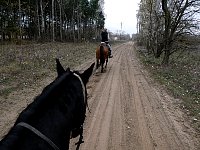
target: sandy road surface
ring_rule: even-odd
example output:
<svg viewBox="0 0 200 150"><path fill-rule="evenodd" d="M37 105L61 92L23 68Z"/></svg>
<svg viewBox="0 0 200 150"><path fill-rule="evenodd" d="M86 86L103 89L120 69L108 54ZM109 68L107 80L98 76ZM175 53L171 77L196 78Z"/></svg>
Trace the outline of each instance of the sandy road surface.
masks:
<svg viewBox="0 0 200 150"><path fill-rule="evenodd" d="M91 112L87 114L87 118L84 127L84 137L85 143L81 145L81 150L151 150L155 149L160 150L190 150L199 149L197 144L198 140L194 137L195 131L191 129L183 117L183 114L174 103L175 100L169 96L163 91L155 88L150 80L148 79L137 60L133 46L133 43L130 42L114 48L114 57L109 61L107 70L102 74L98 72L94 73L94 76L92 77L88 86L89 100L89 105ZM75 149L73 146L70 149Z"/></svg>
<svg viewBox="0 0 200 150"><path fill-rule="evenodd" d="M113 48L113 53L114 57L108 62L108 67L104 73L96 72L91 78L87 87L89 96L88 100L91 113L88 112L84 126L84 142L79 149L84 150L150 150L154 149L161 150L195 150L200 149L198 146L198 139L195 137L196 133L185 120L184 115L175 104L176 100L167 95L163 90L157 88L153 82L149 79L137 60L133 46L131 42ZM1 101L0 110L0 136L2 137L14 123L18 113L29 104L32 99L41 91L43 87L50 83L53 79L47 78L38 85L38 87L34 89L28 89L12 93L7 100ZM87 68L91 64L92 59L90 62L84 64L77 69L81 69ZM70 149L75 150L74 142L77 142L77 139L71 140ZM29 96L33 94L33 98Z"/></svg>

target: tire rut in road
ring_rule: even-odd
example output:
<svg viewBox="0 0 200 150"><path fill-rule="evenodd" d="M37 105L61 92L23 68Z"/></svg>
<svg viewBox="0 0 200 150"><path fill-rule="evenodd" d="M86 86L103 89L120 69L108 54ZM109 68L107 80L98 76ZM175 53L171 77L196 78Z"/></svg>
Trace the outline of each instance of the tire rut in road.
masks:
<svg viewBox="0 0 200 150"><path fill-rule="evenodd" d="M97 77L102 79L101 80L95 88L97 89L93 91L95 92L90 94L93 95L90 99L91 102L94 103L96 102L96 105L92 104L93 106L92 108L91 106L92 113L88 115L92 116L91 115L93 116L92 120L86 120L90 127L88 132L92 134L87 134L86 132L86 137L85 141L89 141L90 142L84 144L82 148L83 149L101 149L101 146L104 145L104 149L108 145L110 129L113 127L110 127L112 118L113 110L113 106L115 102L116 97L120 97L116 94L120 92L116 91L118 84L118 76L115 76L115 74L119 74L117 68L119 67L113 66L112 65L113 63L112 60L109 62L109 66L106 70L106 72ZM117 69L109 69L112 67L116 68ZM115 55L116 60L117 59L117 55ZM95 110L94 112L93 114L93 110Z"/></svg>

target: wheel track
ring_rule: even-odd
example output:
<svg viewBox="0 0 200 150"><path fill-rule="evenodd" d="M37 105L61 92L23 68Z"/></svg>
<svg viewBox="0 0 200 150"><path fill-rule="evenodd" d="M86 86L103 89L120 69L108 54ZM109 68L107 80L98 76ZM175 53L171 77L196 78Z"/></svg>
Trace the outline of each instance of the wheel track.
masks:
<svg viewBox="0 0 200 150"><path fill-rule="evenodd" d="M145 118L144 110L142 105L141 103L141 99L139 93L139 89L136 83L136 81L134 77L134 75L132 75L133 71L131 66L130 63L131 57L130 52L129 52L131 48L129 47L127 47L128 51L125 54L124 60L127 72L126 73L127 79L129 79L130 93L132 93L132 95L130 96L132 99L131 103L133 108L134 108L135 112L132 114L136 116L133 122L131 123L136 124L135 122L137 122L137 127L138 131L137 136L138 134L138 144L136 144L141 146L137 148L135 144L135 149L154 149L153 142L153 141L150 135Z"/></svg>
<svg viewBox="0 0 200 150"><path fill-rule="evenodd" d="M112 88L117 86L117 82L114 82L113 79L115 73L118 72L117 69L112 70L108 68L106 69L106 73L102 74L103 77L100 79L102 80L96 88L97 90L101 90L101 94L99 96L98 94L90 99L93 99L90 101L94 101L94 100L98 101L95 112L93 114L94 117L97 117L98 115L98 119L93 119L90 124L90 126L89 133L93 133L87 135L86 141L90 139L92 138L92 142L91 139L90 142L98 143L99 144L89 145L90 149L99 149L99 145L107 145L107 139L109 136L109 127L111 120L113 107L112 107L114 104L114 98L115 92L113 94L113 90L111 93ZM109 62L110 65L108 66L114 67L112 61ZM83 149L88 149L88 148L83 146ZM105 84L109 86L104 87L102 87L106 85ZM110 99L113 99L112 101L108 100ZM94 126L95 123L98 126ZM117 59L117 54L116 57ZM114 83L116 84L111 84ZM87 145L89 144L84 144Z"/></svg>
<svg viewBox="0 0 200 150"><path fill-rule="evenodd" d="M140 90L140 95L145 112L148 124L152 123L152 122L156 123L157 121L158 125L149 125L149 128L151 128L151 134L153 138L160 137L153 141L160 141L161 145L167 148L168 149L172 149L172 147L176 147L176 149L184 149L178 146L179 145L183 145L183 144L180 139L177 135L176 131L174 129L173 131L173 126L171 122L167 116L165 112L162 108L162 106L158 99L159 99L152 87L149 87L149 85L146 80L140 78L145 76L139 76L135 75L136 79L137 79L137 83ZM143 105L148 105L151 107L145 109L145 106ZM158 145L157 144L158 148L157 146L158 149L163 148ZM168 143L168 141L173 141L173 143ZM149 115L147 114L152 114L153 112L153 115ZM139 74L144 74L140 72ZM173 134L168 134L171 132ZM159 119L162 118L162 120ZM156 132L157 135L155 135ZM159 128L158 126L159 124Z"/></svg>

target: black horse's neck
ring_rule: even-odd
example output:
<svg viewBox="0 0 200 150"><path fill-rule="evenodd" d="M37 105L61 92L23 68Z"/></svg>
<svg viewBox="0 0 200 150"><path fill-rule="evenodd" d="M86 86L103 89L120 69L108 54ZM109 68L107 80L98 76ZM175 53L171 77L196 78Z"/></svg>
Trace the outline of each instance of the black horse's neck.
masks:
<svg viewBox="0 0 200 150"><path fill-rule="evenodd" d="M69 148L70 132L72 133L70 137L77 137L79 134L82 140L82 126L85 119L86 107L87 99L86 101L87 94L86 90L84 91L86 84L91 76L93 71L94 63L87 69L82 73L77 73L76 75L68 69L66 70L63 68L58 59L56 59L58 77L51 84L44 88L44 89L40 95L36 97L34 101L30 104L21 112L14 125L8 133L0 142L0 150L52 150L52 146L29 129L18 123L23 122L31 126L40 132L49 139L61 150L66 150ZM79 145L81 139L78 144Z"/></svg>
<svg viewBox="0 0 200 150"><path fill-rule="evenodd" d="M83 92L82 85L78 78L71 73L63 75L53 82L43 90L42 94L37 97L20 115L17 120L14 126L9 133L4 139L3 141L9 145L9 143L15 143L10 149L25 149L30 149L30 147L37 149L38 145L43 149L52 149L50 145L49 145L44 141L36 135L27 129L20 126L15 126L20 122L25 122L29 124L38 130L42 133L58 146L60 150L68 148L69 146L70 133L73 128L76 128L75 125L80 123L84 118L80 118L79 120L76 120L83 112L85 116L85 109L81 109L84 104L84 96ZM40 144L33 144L30 140L36 143Z"/></svg>

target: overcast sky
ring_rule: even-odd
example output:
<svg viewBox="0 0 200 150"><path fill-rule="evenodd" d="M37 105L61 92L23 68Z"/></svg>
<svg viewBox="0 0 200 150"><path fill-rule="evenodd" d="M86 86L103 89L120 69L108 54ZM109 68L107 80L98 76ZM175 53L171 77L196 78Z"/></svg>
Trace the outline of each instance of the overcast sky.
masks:
<svg viewBox="0 0 200 150"><path fill-rule="evenodd" d="M121 21L122 23L122 30L129 34L135 33L137 32L136 27L137 21L136 16L138 8L138 3L141 1L139 0L104 0L105 4L104 5L104 11L106 19L105 22L105 27L109 30L113 32L118 32L116 31L121 30Z"/></svg>

